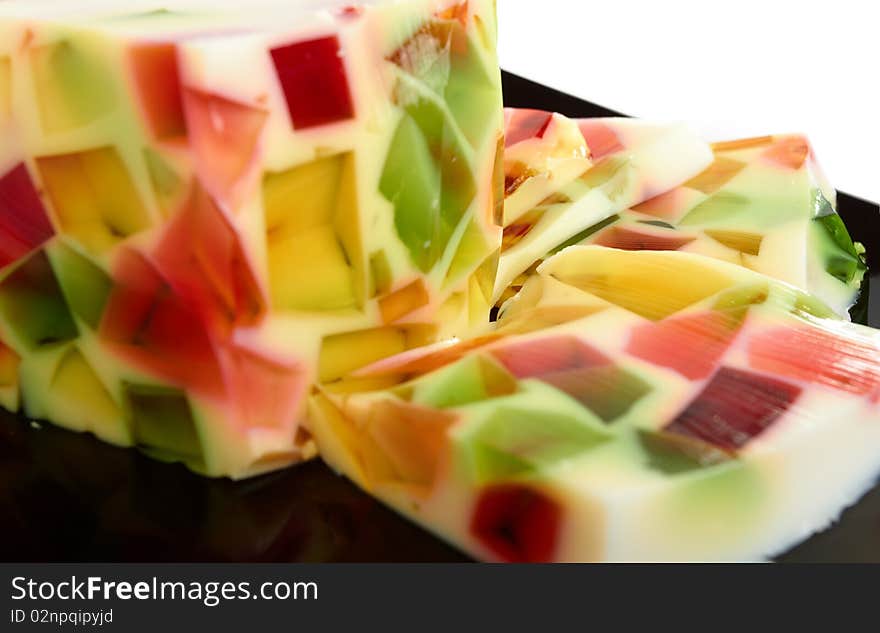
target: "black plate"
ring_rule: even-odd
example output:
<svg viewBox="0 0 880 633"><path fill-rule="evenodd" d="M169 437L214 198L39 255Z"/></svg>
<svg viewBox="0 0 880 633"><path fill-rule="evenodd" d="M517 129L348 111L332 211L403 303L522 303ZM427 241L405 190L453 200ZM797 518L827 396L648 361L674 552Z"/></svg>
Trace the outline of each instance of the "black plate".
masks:
<svg viewBox="0 0 880 633"><path fill-rule="evenodd" d="M180 466L154 462L131 450L115 449L90 437L45 426L38 429L4 411L0 416L0 561L464 561L465 556L380 505L317 461L244 482L202 479ZM880 485L832 527L779 558L785 561L880 561ZM505 100L508 105L553 110L576 117L609 116L616 113L509 74L504 75ZM866 244L875 270L880 270L880 226L877 205L841 194L838 206L854 238ZM880 326L880 291L869 305L869 322Z"/></svg>

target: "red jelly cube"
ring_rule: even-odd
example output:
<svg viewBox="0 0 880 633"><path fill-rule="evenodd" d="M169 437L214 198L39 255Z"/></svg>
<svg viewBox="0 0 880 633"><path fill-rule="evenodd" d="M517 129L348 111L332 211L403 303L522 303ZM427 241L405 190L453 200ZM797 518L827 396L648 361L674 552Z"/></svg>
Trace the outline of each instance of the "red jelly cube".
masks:
<svg viewBox="0 0 880 633"><path fill-rule="evenodd" d="M650 386L639 377L611 364L599 366L565 370L542 375L540 379L572 397L594 413L603 421L609 423L626 414L635 403L650 392Z"/></svg>
<svg viewBox="0 0 880 633"><path fill-rule="evenodd" d="M292 44L270 50L271 54L286 100L294 129L300 130L354 118L354 108L337 36L332 36Z"/></svg>
<svg viewBox="0 0 880 633"><path fill-rule="evenodd" d="M739 322L728 314L718 311L711 311L668 318L655 323L647 323L636 327L627 345L626 351L630 354L659 366L672 369L691 380L703 379L711 374L737 334Z"/></svg>
<svg viewBox="0 0 880 633"><path fill-rule="evenodd" d="M0 268L19 259L52 237L54 230L48 218L43 204L30 177L25 165L21 163L0 178Z"/></svg>
<svg viewBox="0 0 880 633"><path fill-rule="evenodd" d="M659 195L653 197L633 207L632 210L639 213L665 219L676 220L687 204L686 195L687 190L683 188L676 188Z"/></svg>
<svg viewBox="0 0 880 633"><path fill-rule="evenodd" d="M183 387L216 396L223 392L223 378L215 349L198 315L144 256L131 249L119 253L113 276L115 285L110 295L100 328L100 335L113 344L118 352L147 371Z"/></svg>
<svg viewBox="0 0 880 633"><path fill-rule="evenodd" d="M507 109L505 113L505 146L510 147L518 143L534 138L542 138L552 120L552 113L537 110L519 109Z"/></svg>
<svg viewBox="0 0 880 633"><path fill-rule="evenodd" d="M503 484L486 488L479 497L470 525L471 532L481 543L502 560L508 562L550 562L556 550L562 515L562 511L558 503L537 490L517 484Z"/></svg>
<svg viewBox="0 0 880 633"><path fill-rule="evenodd" d="M182 101L178 67L176 45L169 43L151 43L134 46L130 51L133 77L146 118L155 137L162 140L185 136L187 130Z"/></svg>
<svg viewBox="0 0 880 633"><path fill-rule="evenodd" d="M154 258L163 274L179 294L188 298L214 332L228 333L232 327L255 325L266 311L266 299L253 271L238 234L216 203L200 186L196 185L185 205L171 223L154 252Z"/></svg>
<svg viewBox="0 0 880 633"><path fill-rule="evenodd" d="M776 328L753 337L749 342L749 364L756 369L797 379L820 384L859 395L869 395L880 390L880 350L872 339L847 336L842 332L825 331L815 327ZM841 329L848 328L842 323Z"/></svg>
<svg viewBox="0 0 880 633"><path fill-rule="evenodd" d="M578 122L578 126L588 145L593 161L597 162L604 157L610 154L618 152L624 149L624 146L614 131L605 124L599 121L586 119Z"/></svg>
<svg viewBox="0 0 880 633"><path fill-rule="evenodd" d="M572 336L562 336L557 338L532 340L510 346L498 348L491 350L492 355L506 367L517 378L541 377L551 373L610 364L610 359L601 352Z"/></svg>
<svg viewBox="0 0 880 633"><path fill-rule="evenodd" d="M305 369L295 364L287 364L268 357L256 351L241 347L231 347L224 350L223 356L230 396L236 407L239 415L238 419L243 420L247 427L291 428L297 420L298 408L306 394L307 383Z"/></svg>
<svg viewBox="0 0 880 633"><path fill-rule="evenodd" d="M793 403L802 391L798 386L767 376L737 369L722 367L699 395L664 430L671 433L698 439L730 452L740 449L771 426Z"/></svg>
<svg viewBox="0 0 880 633"><path fill-rule="evenodd" d="M263 128L268 115L266 111L213 94L187 88L184 92L184 100L191 143L199 170L199 174L205 185L210 191L235 207L237 202L233 195L240 183L249 173L254 164Z"/></svg>
<svg viewBox="0 0 880 633"><path fill-rule="evenodd" d="M491 354L517 378L536 378L564 392L588 408L604 421L610 422L624 414L640 399L650 391L650 387L638 377L615 366L608 357L598 350L571 336L563 336L544 340L540 339L491 350Z"/></svg>
<svg viewBox="0 0 880 633"><path fill-rule="evenodd" d="M345 19L352 19L359 18L363 13L363 7L355 5L350 5L339 8L336 12L335 15L340 18Z"/></svg>
<svg viewBox="0 0 880 633"><path fill-rule="evenodd" d="M695 240L696 238L675 233L671 231L666 235L659 232L640 231L634 228L626 227L612 227L598 235L595 244L623 250L651 250L674 251Z"/></svg>
<svg viewBox="0 0 880 633"><path fill-rule="evenodd" d="M797 170L801 168L809 155L811 150L808 142L806 138L798 136L786 137L776 142L769 148L763 152L762 156L768 161L786 169Z"/></svg>

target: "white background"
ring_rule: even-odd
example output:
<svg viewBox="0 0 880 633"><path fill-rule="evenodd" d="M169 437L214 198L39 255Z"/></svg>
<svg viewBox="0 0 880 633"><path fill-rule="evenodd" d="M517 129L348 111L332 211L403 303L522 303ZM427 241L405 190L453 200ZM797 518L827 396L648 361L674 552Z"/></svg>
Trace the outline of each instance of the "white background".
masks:
<svg viewBox="0 0 880 633"><path fill-rule="evenodd" d="M502 68L624 113L651 119L687 121L711 140L783 132L807 132L831 183L843 191L880 202L880 89L880 5L874 0L827 0L822 2L778 0L497 0L500 25L499 51Z"/></svg>

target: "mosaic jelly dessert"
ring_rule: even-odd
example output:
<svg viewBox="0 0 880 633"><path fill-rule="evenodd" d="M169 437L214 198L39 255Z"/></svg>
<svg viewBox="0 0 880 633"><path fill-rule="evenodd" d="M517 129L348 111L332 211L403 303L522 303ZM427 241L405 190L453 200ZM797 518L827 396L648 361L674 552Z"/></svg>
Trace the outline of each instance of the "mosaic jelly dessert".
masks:
<svg viewBox="0 0 880 633"><path fill-rule="evenodd" d="M300 425L307 392L314 380L329 382L377 359L450 336L463 336L486 327L500 239L502 116L493 1L429 0L297 3L263 0L252 3L137 0L131 3L13 0L0 6L0 404L119 445L136 445L159 459L179 461L204 474L243 477L311 457L314 446Z"/></svg>
<svg viewBox="0 0 880 633"><path fill-rule="evenodd" d="M634 206L602 218L563 244L594 244L630 250L674 250L699 253L741 265L787 282L818 297L843 316L855 302L866 270L861 245L853 242L835 209L836 193L827 181L806 138L799 135L780 135L713 143L714 158L710 165L692 178ZM509 215L505 215L505 244L510 244L525 229L540 231L540 225L531 226L529 218L540 217L568 199L574 178L570 154L582 147L572 132L567 147L537 126L537 121L553 121L546 129L577 123L555 115L525 110L507 110L508 143L514 142L515 159L505 161ZM626 122L613 119L596 119L577 122L592 151L600 156L621 145L617 128ZM522 199L519 192L529 184L541 187L537 195ZM506 288L505 299L517 291L524 279L522 275ZM524 173L533 175L520 185L517 180ZM586 170L580 180L592 172Z"/></svg>
<svg viewBox="0 0 880 633"><path fill-rule="evenodd" d="M372 495L477 558L492 561L762 560L823 528L873 484L880 471L880 332L836 318L829 306L789 285L724 261L690 253L623 250L594 246L573 246L545 262L501 312L497 329L479 338L404 353L361 370L310 399L313 429L323 458Z"/></svg>
<svg viewBox="0 0 880 633"><path fill-rule="evenodd" d="M502 249L495 286L495 299L506 299L521 285L524 277L547 255L580 240L586 232L611 221L621 211L677 187L700 173L712 163L712 151L707 144L682 125L661 125L625 118L570 120L558 114L532 110L505 109L504 187L505 191Z"/></svg>

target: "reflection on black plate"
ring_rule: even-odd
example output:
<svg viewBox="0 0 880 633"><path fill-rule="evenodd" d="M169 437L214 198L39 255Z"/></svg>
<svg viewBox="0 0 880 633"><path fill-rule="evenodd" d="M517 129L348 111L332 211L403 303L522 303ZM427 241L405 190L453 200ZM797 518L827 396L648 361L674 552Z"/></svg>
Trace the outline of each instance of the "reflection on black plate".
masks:
<svg viewBox="0 0 880 633"><path fill-rule="evenodd" d="M180 466L153 462L136 452L107 446L90 437L45 426L38 427L3 411L0 415L0 561L463 561L463 555L389 511L317 461L245 482L202 479ZM880 561L880 490L878 486L835 525L779 558L786 561ZM559 111L572 117L609 116L616 113L505 73L505 98L507 105ZM880 271L880 221L878 206L841 194L838 206L854 238L867 244L871 269ZM880 326L880 291L867 305L867 321Z"/></svg>

